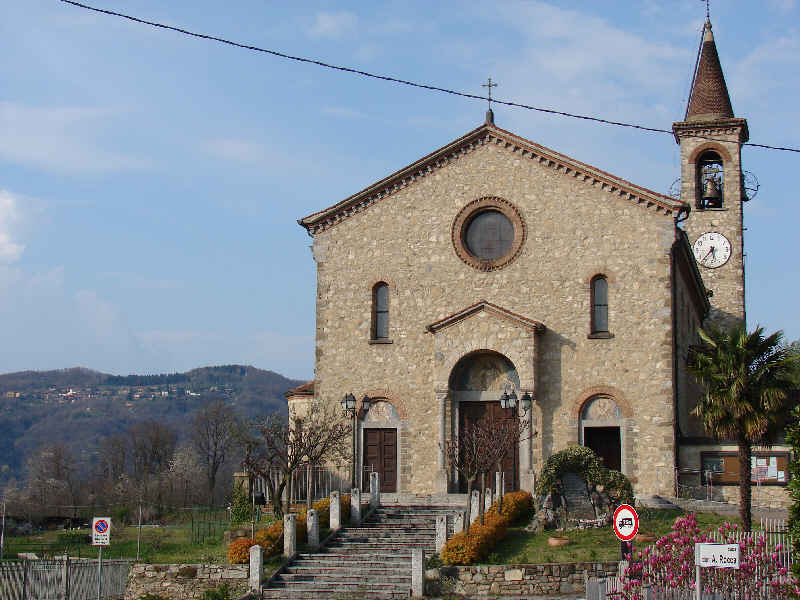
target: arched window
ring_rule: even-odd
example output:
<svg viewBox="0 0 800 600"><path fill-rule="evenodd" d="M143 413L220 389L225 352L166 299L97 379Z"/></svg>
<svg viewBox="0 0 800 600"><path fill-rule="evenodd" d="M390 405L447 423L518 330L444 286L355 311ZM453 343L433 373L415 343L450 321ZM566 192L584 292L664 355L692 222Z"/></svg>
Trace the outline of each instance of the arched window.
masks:
<svg viewBox="0 0 800 600"><path fill-rule="evenodd" d="M371 335L373 340L386 340L389 336L389 286L383 282L379 282L373 287L372 308L372 328Z"/></svg>
<svg viewBox="0 0 800 600"><path fill-rule="evenodd" d="M608 334L608 284L605 275L597 275L591 279L591 334Z"/></svg>
<svg viewBox="0 0 800 600"><path fill-rule="evenodd" d="M724 176L723 163L722 159L718 153L710 150L701 154L697 163L697 172L699 193L697 199L696 208L700 209L715 208L724 208Z"/></svg>

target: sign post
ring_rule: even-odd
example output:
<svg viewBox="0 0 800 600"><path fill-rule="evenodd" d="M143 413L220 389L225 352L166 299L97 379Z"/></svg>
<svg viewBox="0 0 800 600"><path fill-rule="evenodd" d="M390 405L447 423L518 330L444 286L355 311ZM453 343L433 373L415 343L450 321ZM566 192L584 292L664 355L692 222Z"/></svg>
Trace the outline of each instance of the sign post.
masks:
<svg viewBox="0 0 800 600"><path fill-rule="evenodd" d="M111 519L107 517L97 518L96 516L92 521L92 545L98 546L98 589L97 596L98 600L102 600L102 547L110 545Z"/></svg>
<svg viewBox="0 0 800 600"><path fill-rule="evenodd" d="M613 529L615 534L620 541L620 558L627 567L628 556L632 558L633 552L633 547L632 540L638 532L639 526L639 518L635 509L631 506L626 504L621 504L615 511L613 517Z"/></svg>
<svg viewBox="0 0 800 600"><path fill-rule="evenodd" d="M704 543L695 543L695 550L696 580L696 587L695 596L696 600L701 600L702 592L701 571L701 567L711 568L740 569L740 556L738 544Z"/></svg>

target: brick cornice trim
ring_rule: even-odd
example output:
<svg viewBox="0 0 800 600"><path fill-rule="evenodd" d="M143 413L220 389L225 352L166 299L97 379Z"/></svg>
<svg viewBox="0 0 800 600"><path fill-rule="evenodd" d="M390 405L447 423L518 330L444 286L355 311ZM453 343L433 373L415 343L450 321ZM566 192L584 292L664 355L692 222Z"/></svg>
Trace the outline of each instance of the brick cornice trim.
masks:
<svg viewBox="0 0 800 600"><path fill-rule="evenodd" d="M402 189L457 160L481 146L490 145L502 148L525 159L532 160L543 166L548 167L566 176L572 177L588 186L599 188L606 193L624 198L664 216L673 217L684 204L670 197L637 185L502 129L489 125L482 125L464 136L334 205L298 220L298 224L305 228L311 236L328 229L348 218L365 210L370 206L391 196Z"/></svg>
<svg viewBox="0 0 800 600"><path fill-rule="evenodd" d="M573 403L571 411L571 418L576 421L579 420L581 411L586 402L592 398L599 395L604 395L610 397L620 408L625 418L633 418L633 412L632 407L620 390L611 386L594 386L585 389L581 392Z"/></svg>
<svg viewBox="0 0 800 600"><path fill-rule="evenodd" d="M701 121L685 121L673 123L673 133L677 144L680 143L680 138L685 137L701 137L725 135L737 135L739 143L743 143L749 141L749 131L746 118L733 118L731 119L724 119Z"/></svg>
<svg viewBox="0 0 800 600"><path fill-rule="evenodd" d="M726 164L731 162L732 158L728 150L723 145L723 143L715 141L708 141L696 147L691 153L688 158L689 162L693 164L696 163L700 155L705 152L711 150L717 152Z"/></svg>
<svg viewBox="0 0 800 600"><path fill-rule="evenodd" d="M461 209L454 220L451 230L451 241L458 257L466 264L480 271L488 272L501 269L514 261L519 255L526 240L527 234L527 227L525 221L517 207L506 199L494 196L486 196L472 201ZM496 210L503 214L512 223L514 230L514 237L511 246L504 256L492 260L483 260L473 255L467 247L465 242L466 230L472 219L477 215L488 210Z"/></svg>
<svg viewBox="0 0 800 600"><path fill-rule="evenodd" d="M384 283L388 285L390 292L396 292L397 288L396 284L393 278L386 276L377 276L372 279L367 288L368 293L371 295L373 291L375 286L380 283Z"/></svg>
<svg viewBox="0 0 800 600"><path fill-rule="evenodd" d="M598 267L585 271L583 282L586 286L590 285L592 280L597 276L604 276L609 283L615 284L617 280L614 272L606 267L602 266L603 267Z"/></svg>
<svg viewBox="0 0 800 600"><path fill-rule="evenodd" d="M408 413L406 402L398 396L392 393L389 389L384 387L385 388L376 388L368 389L365 393L370 399L375 400L385 401L391 404L396 410L400 420L406 420ZM361 410L361 398L363 398L363 393L358 399L358 409Z"/></svg>
<svg viewBox="0 0 800 600"><path fill-rule="evenodd" d="M430 324L425 328L429 332L435 334L440 330L455 324L477 313L485 310L495 315L532 330L536 333L543 333L546 329L545 325L541 322L530 319L487 301L483 300L447 316Z"/></svg>

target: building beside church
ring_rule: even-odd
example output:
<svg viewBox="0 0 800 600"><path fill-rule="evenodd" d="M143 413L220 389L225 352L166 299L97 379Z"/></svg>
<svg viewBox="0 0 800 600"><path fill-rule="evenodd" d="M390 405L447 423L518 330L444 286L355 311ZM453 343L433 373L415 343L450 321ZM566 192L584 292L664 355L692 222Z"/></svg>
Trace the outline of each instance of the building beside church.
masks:
<svg viewBox="0 0 800 600"><path fill-rule="evenodd" d="M546 457L570 445L584 444L631 479L637 494L674 495L678 481L701 481L703 469L715 471L718 483L736 459L736 448L713 443L690 414L700 391L685 370L689 346L698 341L697 327L710 321L728 323L745 318L742 208L745 199L739 150L748 137L747 121L734 115L709 22L685 118L672 127L681 151L681 199L654 192L495 126L491 109L484 124L363 190L299 221L313 239L313 255L317 268L315 380L286 394L290 407L306 410L318 403L339 403L345 394L370 398L369 410L357 414L358 467L379 470L384 491L424 494L460 491L457 474L447 469L443 447L467 422L490 415L517 418L498 401L505 390L530 400L529 432L506 467L506 487L530 489ZM777 490L782 491L788 457L775 452L766 457Z"/></svg>

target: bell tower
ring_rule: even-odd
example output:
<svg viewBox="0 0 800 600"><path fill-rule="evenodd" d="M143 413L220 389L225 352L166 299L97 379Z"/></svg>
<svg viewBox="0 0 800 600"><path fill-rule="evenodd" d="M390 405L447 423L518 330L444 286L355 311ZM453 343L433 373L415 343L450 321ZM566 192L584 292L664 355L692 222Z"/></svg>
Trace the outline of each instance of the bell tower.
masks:
<svg viewBox="0 0 800 600"><path fill-rule="evenodd" d="M684 121L673 123L673 132L680 147L681 165L681 200L691 205L691 211L684 225L706 287L712 292L709 320L718 325L730 325L745 318L745 289L743 251L743 203L746 199L741 162L741 146L750 138L746 118L735 118L718 55L710 20L703 27L703 37Z"/></svg>

